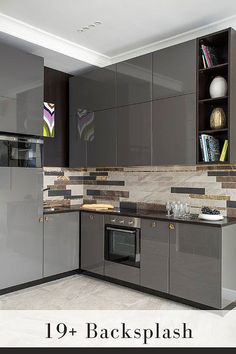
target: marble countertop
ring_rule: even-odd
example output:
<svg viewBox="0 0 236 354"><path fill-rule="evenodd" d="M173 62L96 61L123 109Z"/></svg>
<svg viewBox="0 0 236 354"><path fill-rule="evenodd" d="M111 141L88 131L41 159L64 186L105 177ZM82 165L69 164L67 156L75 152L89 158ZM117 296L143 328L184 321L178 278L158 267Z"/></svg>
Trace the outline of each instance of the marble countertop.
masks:
<svg viewBox="0 0 236 354"><path fill-rule="evenodd" d="M177 222L197 224L203 224L211 226L220 227L236 224L236 218L230 218L226 217L220 221L207 221L198 219L198 215L191 215L191 217L187 219L178 218L174 218L173 216L169 217L163 212L151 210L146 210L124 209L100 210L87 210L83 208L79 205L75 205L71 206L64 206L52 208L44 208L44 215L51 214L59 213L74 212L79 212L81 211L86 212L90 212L119 215L131 217L144 218L155 219L172 222Z"/></svg>

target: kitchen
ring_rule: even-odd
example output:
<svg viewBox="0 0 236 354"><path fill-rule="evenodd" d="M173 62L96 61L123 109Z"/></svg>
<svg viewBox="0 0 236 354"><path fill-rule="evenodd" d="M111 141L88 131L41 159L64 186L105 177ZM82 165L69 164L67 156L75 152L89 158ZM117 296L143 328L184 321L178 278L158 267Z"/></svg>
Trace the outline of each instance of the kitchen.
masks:
<svg viewBox="0 0 236 354"><path fill-rule="evenodd" d="M160 309L186 309L194 307L204 309L229 309L235 307L236 293L235 269L236 229L236 173L235 98L236 38L234 26L223 19L216 25L211 24L176 39L173 35L164 45L150 46L145 53L137 46L135 53L111 60L101 54L99 58L76 59L76 55L56 52L54 47L44 49L33 39L29 47L29 37L14 33L13 24L29 29L26 16L32 15L29 8L26 12L19 11L15 1L7 1L0 9L6 24L0 35L1 61L0 143L1 183L0 195L1 235L0 279L1 307L7 309ZM87 31L101 31L106 22L94 20L90 29L76 29L81 36ZM214 89L213 80L221 77L221 84ZM210 151L210 143L213 139L216 145L214 152ZM219 114L222 120L216 127ZM216 50L216 59L210 51ZM218 116L213 114L216 108Z"/></svg>

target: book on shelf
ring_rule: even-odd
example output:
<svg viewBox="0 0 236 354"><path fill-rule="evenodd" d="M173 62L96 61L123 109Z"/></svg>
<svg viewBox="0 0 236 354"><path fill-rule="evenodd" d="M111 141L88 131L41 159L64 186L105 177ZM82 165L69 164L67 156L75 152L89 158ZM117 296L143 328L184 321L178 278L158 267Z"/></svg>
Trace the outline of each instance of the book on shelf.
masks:
<svg viewBox="0 0 236 354"><path fill-rule="evenodd" d="M215 48L214 47L206 46L202 44L201 47L202 54L203 66L205 68L209 68L218 64L219 64Z"/></svg>
<svg viewBox="0 0 236 354"><path fill-rule="evenodd" d="M202 154L202 158L204 162L214 162L219 161L220 157L220 148L219 139L207 134L201 134L199 138L200 142L200 145Z"/></svg>
<svg viewBox="0 0 236 354"><path fill-rule="evenodd" d="M224 142L224 143L220 157L220 161L222 162L226 161L227 152L228 148L228 142L227 138Z"/></svg>

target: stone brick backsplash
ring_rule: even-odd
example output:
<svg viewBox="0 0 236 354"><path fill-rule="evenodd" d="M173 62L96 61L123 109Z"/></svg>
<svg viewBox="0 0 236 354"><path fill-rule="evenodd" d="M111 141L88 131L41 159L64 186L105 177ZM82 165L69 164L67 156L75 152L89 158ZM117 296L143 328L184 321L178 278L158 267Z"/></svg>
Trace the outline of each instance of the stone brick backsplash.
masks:
<svg viewBox="0 0 236 354"><path fill-rule="evenodd" d="M61 204L66 205L71 204L94 203L99 202L112 204L118 208L122 202L122 206L139 208L144 209L151 209L164 210L166 200L186 202L190 204L192 213L199 213L202 206L214 207L220 210L225 215L236 217L236 165L216 165L212 166L200 165L195 166L172 166L117 168L77 169L51 168L44 168L44 188L51 188L44 195L45 202L49 204Z"/></svg>

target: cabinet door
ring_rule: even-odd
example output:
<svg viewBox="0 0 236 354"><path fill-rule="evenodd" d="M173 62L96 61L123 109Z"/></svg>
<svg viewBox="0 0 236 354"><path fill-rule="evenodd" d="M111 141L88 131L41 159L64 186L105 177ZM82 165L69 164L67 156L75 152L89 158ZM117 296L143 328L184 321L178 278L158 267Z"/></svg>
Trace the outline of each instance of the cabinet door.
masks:
<svg viewBox="0 0 236 354"><path fill-rule="evenodd" d="M43 203L41 190L43 183L43 178L42 169L18 168L1 167L0 172L0 270L0 289L14 286L42 278L43 268L43 223L39 222L43 212Z"/></svg>
<svg viewBox="0 0 236 354"><path fill-rule="evenodd" d="M86 167L87 165L87 140L89 140L93 130L92 126L93 126L94 112L81 111L69 116L69 167L73 168Z"/></svg>
<svg viewBox="0 0 236 354"><path fill-rule="evenodd" d="M196 92L196 40L192 40L187 42L176 45L157 51L153 53L153 99L163 98L181 95Z"/></svg>
<svg viewBox="0 0 236 354"><path fill-rule="evenodd" d="M117 129L118 133L117 142L117 162L118 166L132 166L151 165L151 102L139 104L126 106L118 108L117 119Z"/></svg>
<svg viewBox="0 0 236 354"><path fill-rule="evenodd" d="M79 212L74 212L72 213L67 213L49 214L44 217L44 277L58 274L77 269L79 268Z"/></svg>
<svg viewBox="0 0 236 354"><path fill-rule="evenodd" d="M142 219L141 224L141 263L140 267L141 275L141 286L142 286L159 291L168 292L169 268L169 225L167 222L159 221L154 220Z"/></svg>
<svg viewBox="0 0 236 354"><path fill-rule="evenodd" d="M94 112L94 119L91 127L93 130L93 139L88 140L87 149L87 167L106 166L116 166L116 142L117 138L116 127L116 109L109 109L107 110Z"/></svg>
<svg viewBox="0 0 236 354"><path fill-rule="evenodd" d="M152 99L152 54L149 54L141 56L125 61L121 62L117 64L117 102L118 106L143 102L148 101Z"/></svg>
<svg viewBox="0 0 236 354"><path fill-rule="evenodd" d="M116 81L116 65L112 65L105 68L97 68L93 70L78 76L70 79L70 96L71 114L76 112L78 110L85 109L90 111L101 110L114 107L116 106L115 79Z"/></svg>
<svg viewBox="0 0 236 354"><path fill-rule="evenodd" d="M82 212L81 215L81 269L93 272L99 274L104 275L104 218L101 214Z"/></svg>
<svg viewBox="0 0 236 354"><path fill-rule="evenodd" d="M0 131L5 132L36 135L42 135L43 129L43 77L44 73L43 58L26 53L1 43L0 48L1 52L0 61Z"/></svg>
<svg viewBox="0 0 236 354"><path fill-rule="evenodd" d="M153 101L152 120L152 133L153 155L153 159L152 164L155 165L178 164L196 164L196 99L195 94L188 95Z"/></svg>
<svg viewBox="0 0 236 354"><path fill-rule="evenodd" d="M177 223L174 230L170 230L170 293L179 297L216 308L220 308L221 298L221 286L220 282L221 276L221 228L209 226L185 224L186 223Z"/></svg>

